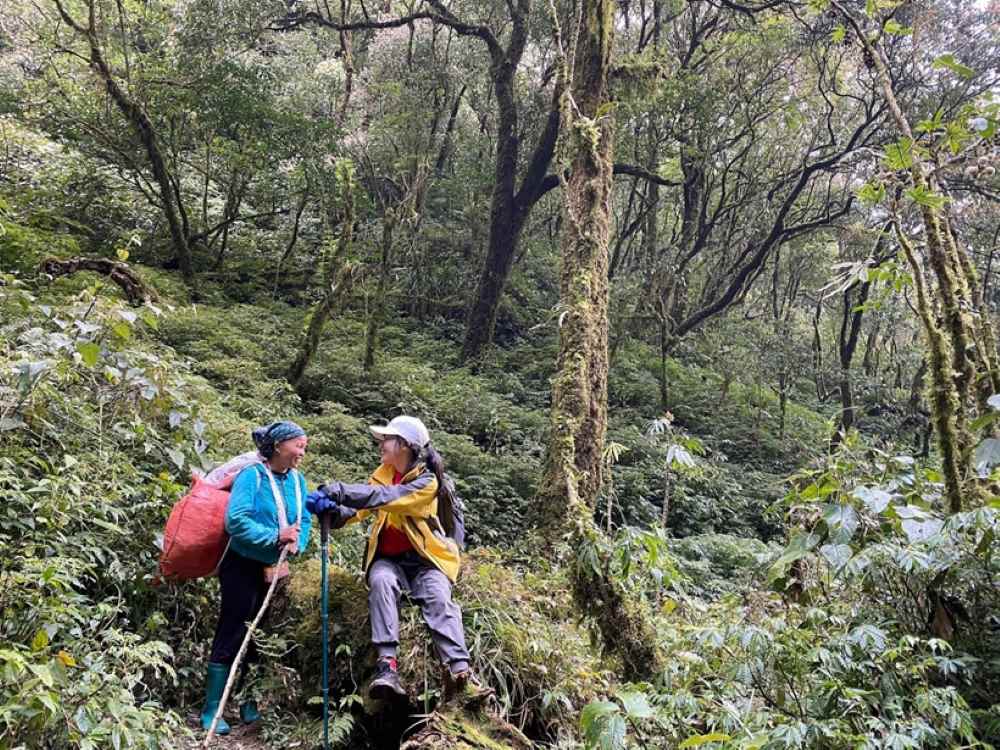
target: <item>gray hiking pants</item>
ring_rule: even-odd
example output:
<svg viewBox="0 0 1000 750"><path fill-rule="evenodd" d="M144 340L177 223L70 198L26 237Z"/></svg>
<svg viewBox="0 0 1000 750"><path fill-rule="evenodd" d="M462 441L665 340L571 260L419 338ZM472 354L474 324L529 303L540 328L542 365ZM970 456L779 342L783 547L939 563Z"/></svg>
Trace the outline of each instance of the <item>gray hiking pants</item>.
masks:
<svg viewBox="0 0 1000 750"><path fill-rule="evenodd" d="M399 640L399 603L401 594L405 592L411 600L419 605L440 659L455 674L469 668L469 653L466 646L460 608L452 601L450 580L440 571L414 553L409 553L398 558L377 558L368 571L369 600L372 640L380 657L395 657Z"/></svg>

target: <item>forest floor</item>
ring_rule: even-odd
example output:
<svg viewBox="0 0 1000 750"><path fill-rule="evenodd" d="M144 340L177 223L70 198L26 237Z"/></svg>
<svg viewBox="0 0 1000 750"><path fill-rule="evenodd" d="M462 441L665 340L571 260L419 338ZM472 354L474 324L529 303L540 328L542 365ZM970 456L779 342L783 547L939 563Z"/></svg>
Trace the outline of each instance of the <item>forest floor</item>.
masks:
<svg viewBox="0 0 1000 750"><path fill-rule="evenodd" d="M229 735L223 737L215 736L209 747L221 750L272 750L272 746L265 741L260 726L250 725L241 725L237 722ZM182 750L197 750L203 746L205 733L199 729L198 715L194 713L187 717L189 726L195 731L196 740L185 744ZM287 748L291 750L301 744L296 742L286 745L282 745L282 749Z"/></svg>

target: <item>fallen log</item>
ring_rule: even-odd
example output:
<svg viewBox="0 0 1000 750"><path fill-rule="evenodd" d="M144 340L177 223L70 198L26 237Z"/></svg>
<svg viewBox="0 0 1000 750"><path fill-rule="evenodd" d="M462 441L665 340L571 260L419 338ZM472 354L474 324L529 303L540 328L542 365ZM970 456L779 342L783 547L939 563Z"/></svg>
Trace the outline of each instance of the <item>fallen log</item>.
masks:
<svg viewBox="0 0 1000 750"><path fill-rule="evenodd" d="M155 291L148 287L136 273L124 263L105 258L78 257L63 259L49 257L41 263L40 271L54 278L69 275L82 271L91 271L107 277L121 288L130 303L137 306L157 298Z"/></svg>

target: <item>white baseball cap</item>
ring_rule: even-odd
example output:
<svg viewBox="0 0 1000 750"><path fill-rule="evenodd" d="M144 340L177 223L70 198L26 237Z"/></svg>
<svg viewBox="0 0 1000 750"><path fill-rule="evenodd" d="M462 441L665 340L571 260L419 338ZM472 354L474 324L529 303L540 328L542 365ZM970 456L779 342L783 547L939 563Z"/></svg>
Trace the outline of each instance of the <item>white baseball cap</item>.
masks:
<svg viewBox="0 0 1000 750"><path fill-rule="evenodd" d="M418 449L424 448L430 441L429 431L420 419L409 416L402 415L394 418L385 427L373 425L369 428L376 440L380 441L388 437L400 437L410 445Z"/></svg>

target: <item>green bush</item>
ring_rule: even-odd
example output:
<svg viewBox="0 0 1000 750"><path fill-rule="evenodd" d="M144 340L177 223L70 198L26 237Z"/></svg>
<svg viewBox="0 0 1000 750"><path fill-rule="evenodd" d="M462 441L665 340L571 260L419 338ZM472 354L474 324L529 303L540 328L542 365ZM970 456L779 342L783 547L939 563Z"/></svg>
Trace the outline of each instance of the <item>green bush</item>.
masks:
<svg viewBox="0 0 1000 750"><path fill-rule="evenodd" d="M32 273L36 271L43 260L48 257L68 257L81 254L77 240L70 235L22 225L7 219L0 211L0 271L13 271Z"/></svg>

